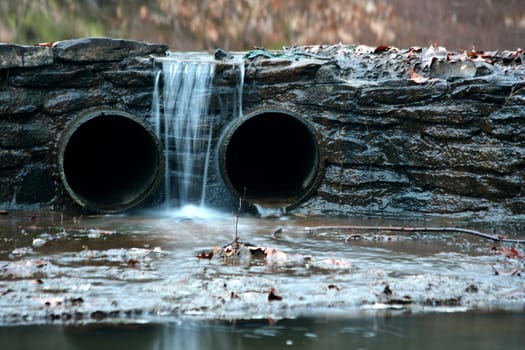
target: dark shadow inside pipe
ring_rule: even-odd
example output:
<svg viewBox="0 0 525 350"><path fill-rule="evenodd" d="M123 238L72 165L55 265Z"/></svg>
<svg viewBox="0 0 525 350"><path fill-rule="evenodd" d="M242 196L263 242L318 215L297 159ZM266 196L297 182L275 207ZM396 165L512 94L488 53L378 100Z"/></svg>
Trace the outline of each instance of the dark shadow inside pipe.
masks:
<svg viewBox="0 0 525 350"><path fill-rule="evenodd" d="M160 152L155 137L141 124L125 115L102 114L80 122L75 125L63 148L63 176L67 183L69 192L76 201L89 209L100 212L116 212L128 209L142 201L156 186L159 178Z"/></svg>
<svg viewBox="0 0 525 350"><path fill-rule="evenodd" d="M221 151L223 164L221 168L223 176L239 197L246 191L246 200L268 207L275 206L287 207L302 199L310 193L319 169L319 151L317 143L312 131L301 119L285 113L272 111L254 115L235 125L223 141Z"/></svg>

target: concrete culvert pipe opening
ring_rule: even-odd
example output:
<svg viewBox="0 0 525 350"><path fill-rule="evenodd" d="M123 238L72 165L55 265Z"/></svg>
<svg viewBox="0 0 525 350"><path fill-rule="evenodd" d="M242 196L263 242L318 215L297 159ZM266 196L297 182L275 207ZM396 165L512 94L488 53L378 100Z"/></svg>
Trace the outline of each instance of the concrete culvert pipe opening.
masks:
<svg viewBox="0 0 525 350"><path fill-rule="evenodd" d="M313 130L303 119L288 112L269 110L258 113L254 113L233 122L221 141L220 156L220 164L221 172L226 184L236 196L242 196L246 188L246 200L251 203L259 205L266 208L277 207L285 208L297 205L313 192L320 179L320 151Z"/></svg>
<svg viewBox="0 0 525 350"><path fill-rule="evenodd" d="M59 162L61 176L67 190L75 201L83 207L91 211L105 213L121 212L136 206L149 196L159 185L161 177L161 163L162 152L156 137L144 123L132 115L121 111L105 110L86 114L75 120L66 131L62 139Z"/></svg>

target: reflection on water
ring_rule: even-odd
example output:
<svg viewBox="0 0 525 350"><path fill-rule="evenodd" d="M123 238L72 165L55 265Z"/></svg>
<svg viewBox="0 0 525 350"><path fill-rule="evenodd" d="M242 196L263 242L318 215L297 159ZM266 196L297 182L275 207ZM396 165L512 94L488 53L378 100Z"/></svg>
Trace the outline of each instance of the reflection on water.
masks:
<svg viewBox="0 0 525 350"><path fill-rule="evenodd" d="M525 313L462 313L458 314L434 314L391 316L384 314L373 317L341 318L328 318L319 316L314 318L286 319L273 322L266 320L250 320L233 322L217 321L188 321L138 325L60 326L27 326L0 328L0 348L15 350L38 349L44 350L79 349L116 349L139 350L150 349L154 350L183 349L191 350L210 349L320 349L426 349L522 349L525 342L525 333L522 328L525 321Z"/></svg>

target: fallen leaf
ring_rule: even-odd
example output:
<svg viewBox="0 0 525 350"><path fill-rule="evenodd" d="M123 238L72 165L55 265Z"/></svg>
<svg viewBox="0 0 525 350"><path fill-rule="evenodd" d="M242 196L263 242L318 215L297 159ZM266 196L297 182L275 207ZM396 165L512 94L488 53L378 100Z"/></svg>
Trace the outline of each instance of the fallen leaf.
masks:
<svg viewBox="0 0 525 350"><path fill-rule="evenodd" d="M212 259L214 254L213 251L211 251L208 253L207 253L204 251L202 251L199 255L195 256L199 259L208 259L208 260Z"/></svg>
<svg viewBox="0 0 525 350"><path fill-rule="evenodd" d="M81 297L73 297L71 298L66 300L66 302L70 303L73 306L78 306L83 304L84 302L83 298Z"/></svg>
<svg viewBox="0 0 525 350"><path fill-rule="evenodd" d="M516 269L513 269L509 275L512 276L516 276L520 277L521 275L521 271L519 269L515 268Z"/></svg>
<svg viewBox="0 0 525 350"><path fill-rule="evenodd" d="M478 57L478 56L483 53L479 53L474 50L475 51L466 51L465 54L468 58L474 59Z"/></svg>
<svg viewBox="0 0 525 350"><path fill-rule="evenodd" d="M321 261L319 267L331 269L339 268L344 269L348 269L352 267L352 264L348 261L340 259L329 258Z"/></svg>
<svg viewBox="0 0 525 350"><path fill-rule="evenodd" d="M337 285L333 284L329 284L331 285L328 285L328 289L331 290L341 291L340 290L340 289Z"/></svg>
<svg viewBox="0 0 525 350"><path fill-rule="evenodd" d="M47 262L43 260L37 260L35 264L37 268L42 268L46 266L47 264Z"/></svg>
<svg viewBox="0 0 525 350"><path fill-rule="evenodd" d="M390 46L384 45L380 45L378 46L377 46L373 52L374 53L381 53L389 50L390 48Z"/></svg>
<svg viewBox="0 0 525 350"><path fill-rule="evenodd" d="M55 46L55 43L53 42L41 42L43 43L38 43L36 46L46 47L50 48Z"/></svg>
<svg viewBox="0 0 525 350"><path fill-rule="evenodd" d="M274 248L265 248L264 251L265 256L266 254L267 263L271 265L276 264L281 264L287 262L288 258L287 254Z"/></svg>
<svg viewBox="0 0 525 350"><path fill-rule="evenodd" d="M269 302L274 301L281 301L283 297L277 294L275 288L272 287L268 295L268 300Z"/></svg>
<svg viewBox="0 0 525 350"><path fill-rule="evenodd" d="M423 83L429 80L429 78L427 77L425 77L415 72L413 67L410 67L410 68L409 72L410 76L409 80L419 84Z"/></svg>
<svg viewBox="0 0 525 350"><path fill-rule="evenodd" d="M505 257L510 258L515 258L519 259L522 258L522 257L518 251L513 247L509 248L503 247L499 247L499 250Z"/></svg>
<svg viewBox="0 0 525 350"><path fill-rule="evenodd" d="M134 258L127 260L127 265L131 267L137 267L135 266L139 264L139 261L136 259L132 259Z"/></svg>

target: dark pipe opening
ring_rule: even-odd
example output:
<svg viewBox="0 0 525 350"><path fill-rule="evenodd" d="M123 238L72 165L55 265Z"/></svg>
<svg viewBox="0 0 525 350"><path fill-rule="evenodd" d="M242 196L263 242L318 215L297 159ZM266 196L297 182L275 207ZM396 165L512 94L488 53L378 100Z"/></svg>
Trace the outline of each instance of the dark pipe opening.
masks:
<svg viewBox="0 0 525 350"><path fill-rule="evenodd" d="M223 139L221 145L221 171L227 185L233 191L236 196L242 196L246 188L246 201L266 207L289 207L305 199L312 191L319 180L320 154L317 142L312 129L300 118L286 112L278 111L266 111L262 113L250 115L243 119L235 121Z"/></svg>
<svg viewBox="0 0 525 350"><path fill-rule="evenodd" d="M123 211L137 205L155 190L161 179L161 150L155 136L146 126L131 115L120 111L116 112L107 110L89 114L76 120L67 131L62 143L62 150L60 154L61 175L68 191L75 201L84 207L92 211L109 213Z"/></svg>

